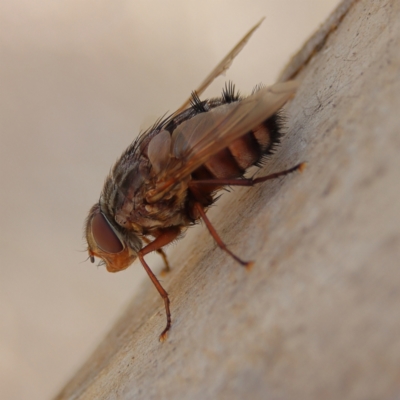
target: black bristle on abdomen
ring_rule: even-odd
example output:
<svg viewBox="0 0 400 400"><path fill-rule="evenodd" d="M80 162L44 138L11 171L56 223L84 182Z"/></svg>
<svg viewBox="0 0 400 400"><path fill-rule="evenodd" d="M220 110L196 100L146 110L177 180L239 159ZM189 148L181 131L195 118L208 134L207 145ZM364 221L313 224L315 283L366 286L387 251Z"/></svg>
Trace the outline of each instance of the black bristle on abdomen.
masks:
<svg viewBox="0 0 400 400"><path fill-rule="evenodd" d="M280 143L283 133L285 122L284 116L280 113L275 113L261 124L266 128L270 138L269 142L266 146L262 146L262 143L258 143L261 145L261 156L255 165L260 166L265 162L269 155L273 154L276 150Z"/></svg>

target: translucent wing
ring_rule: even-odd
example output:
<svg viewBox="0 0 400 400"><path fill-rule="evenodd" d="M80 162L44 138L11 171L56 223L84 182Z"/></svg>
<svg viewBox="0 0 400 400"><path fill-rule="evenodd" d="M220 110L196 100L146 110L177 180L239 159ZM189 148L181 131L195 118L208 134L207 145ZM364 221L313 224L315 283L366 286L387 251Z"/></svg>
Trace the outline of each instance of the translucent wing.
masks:
<svg viewBox="0 0 400 400"><path fill-rule="evenodd" d="M172 135L171 154L176 161L172 163L160 174L156 188L150 191L147 197L148 201L156 201L164 195L175 183L186 179L189 175L203 164L212 156L260 124L279 110L295 92L298 86L297 81L288 81L283 83L278 83L267 88L263 88L252 95L241 101L223 105L204 113L199 114L189 120L182 123L176 128Z"/></svg>
<svg viewBox="0 0 400 400"><path fill-rule="evenodd" d="M213 81L217 77L225 72L231 65L234 59L240 52L244 47L254 32L261 24L265 18L264 16L254 27L250 29L247 33L239 42L224 58L212 71L204 80L200 85L196 90L195 90L199 97L204 91ZM182 104L182 105L175 113L176 115L185 109L190 105L191 97Z"/></svg>

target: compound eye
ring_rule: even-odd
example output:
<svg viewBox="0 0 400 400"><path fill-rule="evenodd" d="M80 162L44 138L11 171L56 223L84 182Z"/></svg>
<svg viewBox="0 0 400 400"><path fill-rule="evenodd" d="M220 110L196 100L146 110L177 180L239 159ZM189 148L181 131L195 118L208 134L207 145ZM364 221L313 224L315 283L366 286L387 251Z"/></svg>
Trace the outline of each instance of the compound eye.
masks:
<svg viewBox="0 0 400 400"><path fill-rule="evenodd" d="M108 253L114 254L122 251L124 247L108 221L102 213L98 213L92 218L91 225L92 234L95 241L99 248Z"/></svg>

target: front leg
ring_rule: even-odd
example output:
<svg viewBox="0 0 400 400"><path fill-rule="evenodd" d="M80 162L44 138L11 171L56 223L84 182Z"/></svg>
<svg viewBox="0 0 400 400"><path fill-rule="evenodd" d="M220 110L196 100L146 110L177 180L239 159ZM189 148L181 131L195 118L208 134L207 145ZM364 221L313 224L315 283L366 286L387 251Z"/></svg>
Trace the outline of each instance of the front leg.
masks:
<svg viewBox="0 0 400 400"><path fill-rule="evenodd" d="M156 251L162 258L164 263L164 267L162 271L161 270L161 275L164 275L170 272L170 267L168 259L166 254L162 248L158 249ZM147 244L151 243L151 240L144 236L143 238L142 236L142 240Z"/></svg>
<svg viewBox="0 0 400 400"><path fill-rule="evenodd" d="M164 341L166 339L167 333L171 326L171 315L169 306L170 302L169 299L168 294L143 258L145 255L150 253L150 252L159 250L163 247L167 245L177 238L181 232L178 227L170 227L159 231L160 232L153 242L151 242L138 252L138 256L143 266L150 278L156 288L164 301L166 314L167 318L167 323L165 328L160 336L160 341Z"/></svg>

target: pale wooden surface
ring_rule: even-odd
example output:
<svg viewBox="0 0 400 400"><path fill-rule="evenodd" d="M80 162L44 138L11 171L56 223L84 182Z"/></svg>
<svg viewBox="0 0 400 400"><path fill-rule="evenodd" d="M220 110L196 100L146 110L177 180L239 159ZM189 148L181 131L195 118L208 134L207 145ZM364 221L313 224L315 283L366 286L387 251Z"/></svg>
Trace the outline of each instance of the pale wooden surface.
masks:
<svg viewBox="0 0 400 400"><path fill-rule="evenodd" d="M177 245L170 259L174 269L163 282L171 297L173 325L166 343L159 343L158 336L165 324L163 303L149 281L97 350L59 395L58 399L346 399L392 399L400 397L400 156L400 3L396 0L361 0L353 4L298 76L302 83L297 95L287 108L289 129L281 147L261 173L279 170L305 160L309 165L305 171L250 189L236 189L211 210L209 217L230 248L243 257L256 259L252 272L245 271L215 246L205 229L192 230L184 247Z"/></svg>

